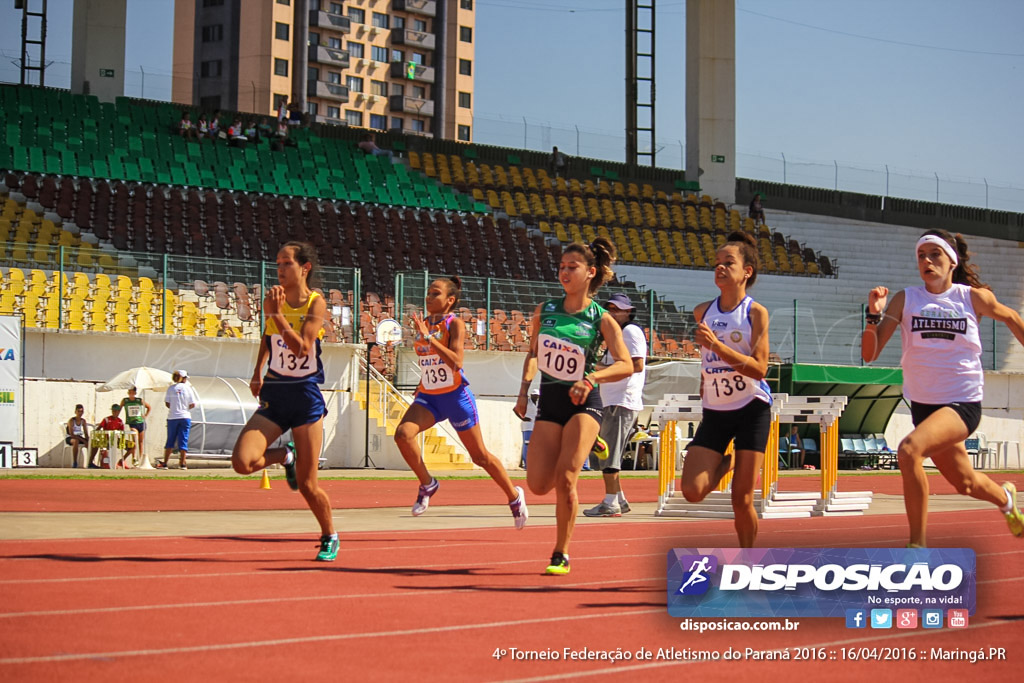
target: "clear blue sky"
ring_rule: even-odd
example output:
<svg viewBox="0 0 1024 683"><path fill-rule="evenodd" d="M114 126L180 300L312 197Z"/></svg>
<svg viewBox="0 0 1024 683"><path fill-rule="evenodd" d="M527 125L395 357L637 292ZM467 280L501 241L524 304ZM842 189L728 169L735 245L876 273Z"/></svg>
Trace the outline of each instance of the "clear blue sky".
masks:
<svg viewBox="0 0 1024 683"><path fill-rule="evenodd" d="M1024 189L1024 136L1020 133L1024 99L1024 47L1020 40L1024 3L1014 0L736 0L737 157L757 167L757 158L778 159L783 152L790 164L790 181L799 180L799 160L838 162L843 169L860 165L959 179L973 178ZM606 138L604 144L620 151L624 124L624 0L477 0L475 111L478 131L488 130L504 144L522 146L522 117L531 125L547 122L555 129L581 128L584 138ZM679 141L685 141L685 0L658 0L657 127L662 160L679 159ZM128 0L127 90L139 95L139 64L146 70L146 97L167 98L170 93L172 0ZM48 82L66 86L69 81L71 0L50 0L48 59L55 61ZM0 80L17 81L17 70L11 63L20 51L20 20L10 0L0 0Z"/></svg>

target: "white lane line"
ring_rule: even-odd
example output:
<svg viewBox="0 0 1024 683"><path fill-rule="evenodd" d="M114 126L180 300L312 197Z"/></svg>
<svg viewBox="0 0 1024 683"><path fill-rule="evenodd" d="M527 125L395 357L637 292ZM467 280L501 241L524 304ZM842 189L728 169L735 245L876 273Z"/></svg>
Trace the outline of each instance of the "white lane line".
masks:
<svg viewBox="0 0 1024 683"><path fill-rule="evenodd" d="M77 577L34 579L8 579L0 580L0 585L22 585L105 581L129 579L159 579L166 578L166 574L152 575L130 575L119 574L88 577ZM467 562L453 563L397 565L374 568L381 570L402 570L437 569L449 567L486 567L541 562L536 558L517 560L509 560L493 562ZM273 569L267 568L257 570L233 572L219 572L188 574L181 575L189 579L198 578L209 578L229 576L273 576ZM578 561L607 560L661 556L665 553L646 553L642 554L591 556L576 555ZM290 575L296 573L331 572L331 568L320 568L310 569L296 568L280 573ZM1023 549L999 553L978 553L977 557L1024 553ZM901 539L880 539L862 547L873 547L879 543L898 543ZM991 534L987 535L975 535L974 539L1005 535L1003 534ZM607 539L599 539L586 542L607 545ZM347 555L354 549L342 547L341 553ZM860 544L849 544L843 547L860 547ZM182 555L183 561L187 561L192 555ZM390 549L377 547L377 551ZM438 546L425 546L431 548Z"/></svg>
<svg viewBox="0 0 1024 683"><path fill-rule="evenodd" d="M334 634L233 643L212 644L155 649L66 654L0 659L0 665L48 663L96 659L106 660L116 658L210 652L337 641L415 636L441 633L501 628L550 623L563 624L567 622L594 619L620 619L624 617L665 612L665 608L624 611L619 610L586 615L564 616L471 624L464 624L392 631Z"/></svg>
<svg viewBox="0 0 1024 683"><path fill-rule="evenodd" d="M673 666L689 666L703 664L722 666L722 660L683 660L629 665L617 664L611 668L596 669L517 679L497 679L492 683L541 683L547 681L554 681L570 678L579 678L603 675L614 675L632 671L642 671ZM896 639L930 636L935 632L919 631L891 635L887 632L876 637L843 640L777 648L764 648L775 651L842 647L873 642L887 642ZM1015 623L1011 621L999 621L975 625L971 624L964 631L1011 625ZM699 650L701 647L694 647L690 649ZM773 633L761 631L755 633Z"/></svg>
<svg viewBox="0 0 1024 683"><path fill-rule="evenodd" d="M61 616L88 614L115 613L126 611L139 611L173 609L185 609L300 602L309 601L361 599L420 596L479 592L478 588L453 588L431 590L421 589L375 593L297 596L292 597L196 602L186 602L166 604L136 605L117 607L90 608L21 612L0 614L0 619L11 618ZM558 584L558 588L576 588L633 583L641 584L657 583L659 592L664 590L665 578L642 578ZM526 591L548 591L552 586L539 585L535 586L517 586L515 590Z"/></svg>

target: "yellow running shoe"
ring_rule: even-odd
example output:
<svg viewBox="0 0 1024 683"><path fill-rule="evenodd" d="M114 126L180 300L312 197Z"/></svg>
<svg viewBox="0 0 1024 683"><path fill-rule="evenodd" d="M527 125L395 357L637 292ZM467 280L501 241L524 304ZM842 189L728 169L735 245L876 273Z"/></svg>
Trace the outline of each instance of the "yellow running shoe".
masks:
<svg viewBox="0 0 1024 683"><path fill-rule="evenodd" d="M1024 515L1018 507L1016 500L1016 488L1014 484L1010 482L1005 482L1001 485L1007 493L1011 506L1011 510L1004 513L1009 529L1014 536L1020 537L1024 536Z"/></svg>
<svg viewBox="0 0 1024 683"><path fill-rule="evenodd" d="M607 442L600 436L598 436L592 449L592 451L599 459L603 460L609 458L609 451Z"/></svg>
<svg viewBox="0 0 1024 683"><path fill-rule="evenodd" d="M555 552L552 556L549 566L546 568L545 573L551 575L565 575L570 573L569 559L561 553Z"/></svg>

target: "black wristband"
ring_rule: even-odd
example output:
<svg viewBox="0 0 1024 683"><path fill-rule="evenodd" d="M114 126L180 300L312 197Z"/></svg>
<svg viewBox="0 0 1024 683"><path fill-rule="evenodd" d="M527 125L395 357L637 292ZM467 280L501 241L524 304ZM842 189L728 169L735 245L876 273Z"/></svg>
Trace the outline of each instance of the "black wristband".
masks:
<svg viewBox="0 0 1024 683"><path fill-rule="evenodd" d="M880 323L882 318L882 314L878 313L879 314L865 313L865 324L876 325Z"/></svg>

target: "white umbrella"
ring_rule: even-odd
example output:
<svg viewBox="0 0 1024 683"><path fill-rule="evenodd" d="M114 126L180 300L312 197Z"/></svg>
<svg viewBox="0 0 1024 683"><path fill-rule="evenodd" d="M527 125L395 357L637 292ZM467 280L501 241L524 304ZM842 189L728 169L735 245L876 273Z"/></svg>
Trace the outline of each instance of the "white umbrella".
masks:
<svg viewBox="0 0 1024 683"><path fill-rule="evenodd" d="M123 371L95 390L102 392L117 391L125 391L134 386L140 391L151 389L164 389L174 383L171 373L157 369L143 366Z"/></svg>

